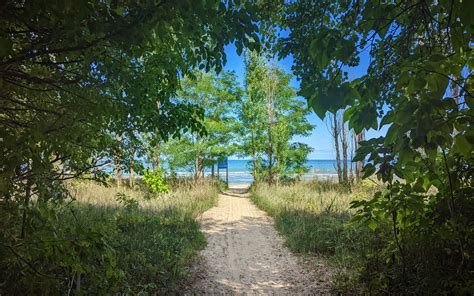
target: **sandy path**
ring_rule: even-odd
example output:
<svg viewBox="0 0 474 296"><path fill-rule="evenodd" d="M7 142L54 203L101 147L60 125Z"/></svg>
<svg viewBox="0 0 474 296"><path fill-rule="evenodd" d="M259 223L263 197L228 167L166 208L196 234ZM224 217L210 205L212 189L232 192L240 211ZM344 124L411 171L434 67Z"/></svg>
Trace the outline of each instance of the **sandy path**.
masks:
<svg viewBox="0 0 474 296"><path fill-rule="evenodd" d="M298 258L289 251L283 244L283 240L274 228L272 219L250 202L246 195L235 193L226 193L219 196L218 206L209 210L202 215L201 224L208 240L208 246L201 252L203 257L194 288L196 293L211 295L257 294L278 295L322 295L329 295L330 289L327 280L322 280L324 275L318 277L314 272L310 272L300 264Z"/></svg>

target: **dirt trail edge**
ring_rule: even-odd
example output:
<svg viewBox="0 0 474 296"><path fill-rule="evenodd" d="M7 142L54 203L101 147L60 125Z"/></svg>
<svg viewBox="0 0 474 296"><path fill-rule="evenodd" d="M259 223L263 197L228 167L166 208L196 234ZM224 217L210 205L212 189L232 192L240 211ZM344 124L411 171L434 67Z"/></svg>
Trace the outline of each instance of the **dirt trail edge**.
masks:
<svg viewBox="0 0 474 296"><path fill-rule="evenodd" d="M274 228L273 219L264 212L251 203L246 194L231 192L220 194L218 205L204 213L199 221L208 241L207 247L201 252L202 259L196 271L196 280L193 286L193 292L208 295L262 294L273 295L331 295L331 292L325 266L321 265L321 270L311 271L299 262L300 258L291 253L280 236Z"/></svg>

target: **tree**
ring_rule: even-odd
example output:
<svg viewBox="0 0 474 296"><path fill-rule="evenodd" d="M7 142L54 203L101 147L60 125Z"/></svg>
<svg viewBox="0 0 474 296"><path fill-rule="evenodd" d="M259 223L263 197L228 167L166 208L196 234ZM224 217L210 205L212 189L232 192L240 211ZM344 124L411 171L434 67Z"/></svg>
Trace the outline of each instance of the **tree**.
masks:
<svg viewBox="0 0 474 296"><path fill-rule="evenodd" d="M329 116L330 127L330 131L333 137L334 144L336 157L336 169L339 183L343 183L343 171L341 167L341 162L340 143L341 123L339 118L338 120L338 112L335 112Z"/></svg>
<svg viewBox="0 0 474 296"><path fill-rule="evenodd" d="M205 129L205 133L195 132L188 132L179 142L183 149L174 149L173 147L167 146L165 153L169 161L181 168L194 166L193 170L196 179L204 175L204 168L209 167L213 168L218 160L232 155L234 151L233 144L235 132L237 128L237 122L236 117L233 113L236 105L241 95L241 89L238 85L235 73L224 71L218 75L212 72L206 73L199 71L195 71L192 76L186 77L182 82L182 89L177 96L178 100L196 105L204 110L204 117L198 120ZM174 142L173 146L178 144L178 142Z"/></svg>
<svg viewBox="0 0 474 296"><path fill-rule="evenodd" d="M339 184L349 184L349 177L348 150L349 148L348 136L348 131L347 124L343 121L342 110L328 115L328 128L333 137L334 145L335 148L336 164L335 164L338 177Z"/></svg>
<svg viewBox="0 0 474 296"><path fill-rule="evenodd" d="M245 72L244 89L245 87L245 96L241 103L238 110L239 118L241 124L239 136L240 142L240 155L244 157L248 155L252 158L252 173L255 184L259 184L262 180L261 174L262 170L263 155L265 148L265 133L267 116L267 112L262 91L261 81L267 77L262 59L258 59L256 53L249 53L244 56Z"/></svg>
<svg viewBox="0 0 474 296"><path fill-rule="evenodd" d="M468 270L473 268L470 243L474 238L473 226L462 221L472 221L474 173L473 137L472 36L473 20L469 13L474 9L471 1L296 1L287 4L282 19L282 25L290 30L289 37L281 39L281 56L294 55L294 72L301 80L300 94L308 99L309 105L322 119L328 110L333 113L345 108L344 118L358 135L364 130L389 125L386 136L360 142L354 161L368 160L363 171L365 177L375 174L386 186L386 190L375 194L371 201L363 201L353 204L360 209L358 218L374 228L384 229L387 224L392 233L381 254L386 254L386 258L376 258L373 262L391 262L386 264L379 263L379 269L384 271L378 279L382 283L378 288L389 293L405 293L416 289L425 293L461 293L473 282L468 280ZM359 65L364 51L370 55L367 73L350 82L345 69ZM459 88L459 93L453 93L456 98L449 96L448 88L454 85Z"/></svg>
<svg viewBox="0 0 474 296"><path fill-rule="evenodd" d="M2 145L4 149L4 162L8 166L2 171L1 194L10 194L16 185L33 176L34 167L49 171L34 180L48 182L79 175L101 164L91 161L90 155L96 155L95 160L104 160L109 156L109 152L119 146L109 132L121 134L126 128L126 121L136 122L139 129L149 131L159 124L161 137L165 138L185 127L196 129L201 128L192 115L196 111L169 101L179 86L179 73L187 73L196 67L222 69L224 45L234 41L240 50L244 45L254 47L258 45L257 28L252 21L253 5L246 5L247 9L220 3L189 3L185 5L162 1L123 1L118 4L100 1L53 3L46 1L27 2L7 1L2 3L1 63L0 70L2 85ZM62 164L63 172L54 172L51 161ZM32 170L16 169L33 159ZM162 101L162 113L158 116L157 101Z"/></svg>
<svg viewBox="0 0 474 296"><path fill-rule="evenodd" d="M252 157L252 173L256 184L263 180L271 184L278 178L286 174L303 174L306 170L301 160L304 154L305 161L310 149L303 143L291 143L292 138L297 135L308 135L313 127L306 119L307 111L305 104L296 98L294 89L289 85L292 76L287 74L281 69L271 64L256 52L248 52L246 57L245 92L245 98L241 104L238 114L242 124L240 140L241 155Z"/></svg>
<svg viewBox="0 0 474 296"><path fill-rule="evenodd" d="M354 143L353 146L355 151L357 150L359 146L365 139L365 133L363 129L361 132L357 134L354 130L353 133L354 139ZM364 164L363 160L360 160L356 162L355 173L356 180L357 182L361 180L362 176L363 164ZM352 156L351 159L353 158Z"/></svg>

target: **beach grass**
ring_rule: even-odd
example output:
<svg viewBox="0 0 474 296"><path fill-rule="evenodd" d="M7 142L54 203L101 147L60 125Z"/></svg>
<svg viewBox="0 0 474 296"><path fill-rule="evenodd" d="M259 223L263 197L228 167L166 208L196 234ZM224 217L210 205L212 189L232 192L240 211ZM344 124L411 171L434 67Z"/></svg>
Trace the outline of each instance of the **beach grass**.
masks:
<svg viewBox="0 0 474 296"><path fill-rule="evenodd" d="M340 185L331 180L314 180L300 182L286 186L270 186L263 184L251 190L251 200L259 207L275 218L276 229L285 237L287 246L294 252L310 254L325 258L330 265L335 268L335 275L333 279L334 288L343 292L353 292L358 289L356 277L358 271L362 266L363 258L373 242L375 236L365 228L349 225L353 212L349 205L353 200L364 199L371 197L377 186L369 180L364 180L359 186L352 188Z"/></svg>

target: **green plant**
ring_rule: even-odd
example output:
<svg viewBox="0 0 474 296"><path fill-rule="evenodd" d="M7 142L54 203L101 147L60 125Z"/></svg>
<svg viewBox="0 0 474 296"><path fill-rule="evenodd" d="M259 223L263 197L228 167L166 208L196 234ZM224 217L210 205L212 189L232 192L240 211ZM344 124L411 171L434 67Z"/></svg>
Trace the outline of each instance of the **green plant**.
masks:
<svg viewBox="0 0 474 296"><path fill-rule="evenodd" d="M137 210L139 208L139 204L138 201L126 195L125 193L120 192L116 194L117 198L116 199L117 202L124 206L125 209L129 211Z"/></svg>
<svg viewBox="0 0 474 296"><path fill-rule="evenodd" d="M361 142L353 161L365 161L364 177L375 175L383 185L371 198L353 203L353 208L357 210L356 220L375 232L383 243L373 252L367 252L365 270L360 279L366 283L372 294L467 294L474 286L472 272L474 265L474 189L474 142L473 35L474 20L470 13L474 8L473 1L446 0L442 1L309 1L299 0L285 4L282 20L291 33L281 40L282 56L292 54L295 60L294 71L301 80L301 95L305 97L316 114L323 119L327 112L344 111L344 119L357 134L366 129L387 127L386 135ZM365 69L357 79L352 79L347 70L364 65Z"/></svg>
<svg viewBox="0 0 474 296"><path fill-rule="evenodd" d="M96 213L72 206L65 179L91 179L105 181L105 174L101 168L107 162L114 161L117 185L121 186L121 170L130 171L130 184L133 188L133 171L141 168L134 158L143 154L140 137L149 132L157 142L180 134L183 130L204 133L202 108L175 99L182 75L193 75L195 68L220 71L225 61L224 46L235 41L240 52L244 46L256 49L260 45L255 22L256 6L249 2L245 5L221 1L184 3L168 1L63 1L53 2L45 0L27 1L5 0L0 3L0 136L1 163L0 168L1 253L0 260L0 294L65 294L78 285L85 294L113 294L121 284L115 262L120 259L110 247L114 243L116 226L100 217L110 218L109 212L121 211L112 194L115 203L95 217L78 217L80 213ZM202 198L182 215L191 216L211 203L213 196ZM140 211L138 205L123 196L118 197L127 204L127 215ZM167 187L161 181L151 180L153 190L168 192ZM169 260L176 261L180 254L177 250ZM83 241L69 236L69 232L87 240ZM89 219L94 223L83 227ZM96 193L92 198L101 199Z"/></svg>
<svg viewBox="0 0 474 296"><path fill-rule="evenodd" d="M296 175L300 176L307 171L306 164L306 157L313 149L306 144L298 142L291 143L298 136L306 136L313 130L313 125L309 123L306 116L309 112L306 104L296 97L295 89L291 85L292 75L271 63L266 59L265 54L253 51L248 51L245 60L245 95L236 110L240 118L239 135L239 154L251 158L250 164L254 181L257 184L263 181L274 183L280 177L284 175Z"/></svg>
<svg viewBox="0 0 474 296"><path fill-rule="evenodd" d="M143 180L148 189L154 192L163 193L167 193L171 190L170 189L166 182L165 175L161 170L157 170L154 172L148 171L150 170L145 170L143 176Z"/></svg>

